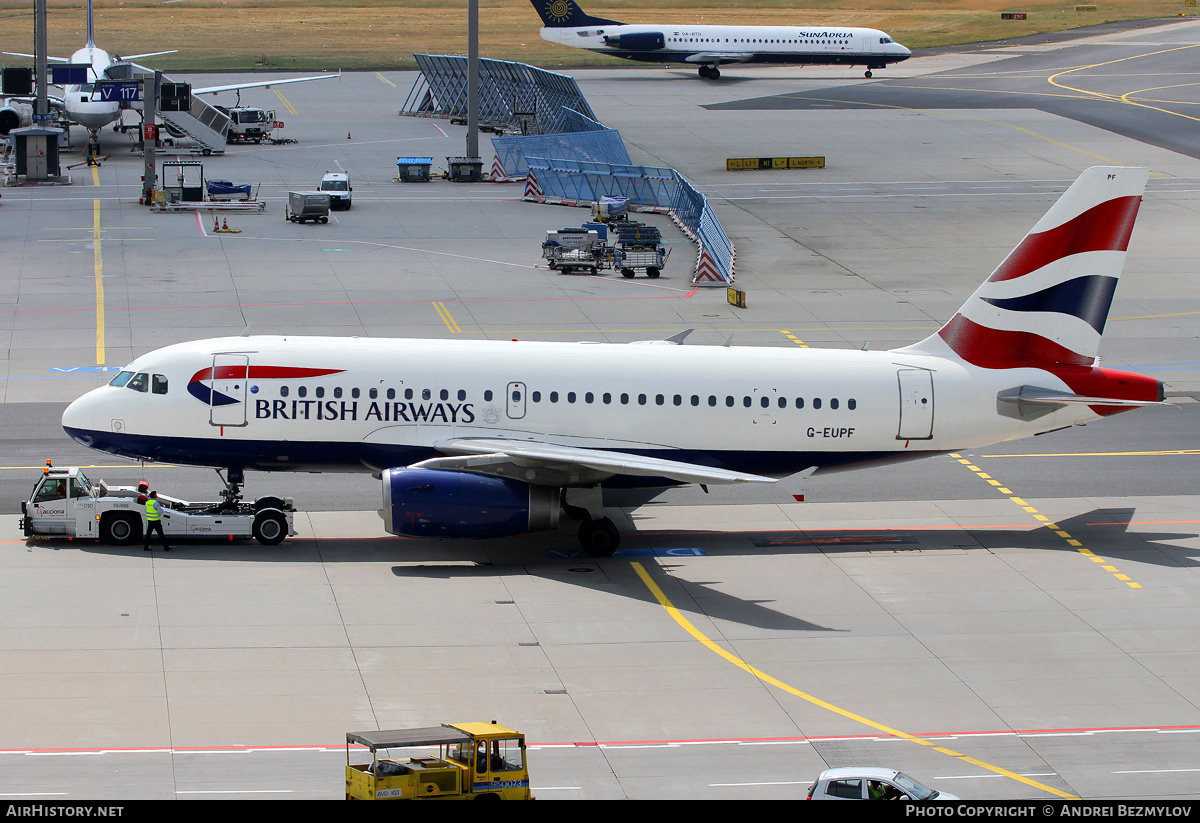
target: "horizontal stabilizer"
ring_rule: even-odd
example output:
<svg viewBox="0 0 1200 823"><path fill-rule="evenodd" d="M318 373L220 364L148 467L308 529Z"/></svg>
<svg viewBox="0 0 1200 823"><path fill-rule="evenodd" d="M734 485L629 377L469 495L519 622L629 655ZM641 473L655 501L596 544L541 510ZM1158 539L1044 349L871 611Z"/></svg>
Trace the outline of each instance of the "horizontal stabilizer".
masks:
<svg viewBox="0 0 1200 823"><path fill-rule="evenodd" d="M997 397L1002 401L1023 403L1060 404L1075 404L1135 407L1172 405L1163 401L1152 401L1134 400L1060 393L1047 391L1041 394L1017 394Z"/></svg>

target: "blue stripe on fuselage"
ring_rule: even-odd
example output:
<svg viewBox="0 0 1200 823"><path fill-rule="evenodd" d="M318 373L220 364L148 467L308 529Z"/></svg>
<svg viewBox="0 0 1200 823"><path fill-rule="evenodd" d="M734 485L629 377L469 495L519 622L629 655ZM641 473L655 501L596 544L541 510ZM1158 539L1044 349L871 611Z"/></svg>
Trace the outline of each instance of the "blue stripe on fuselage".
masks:
<svg viewBox="0 0 1200 823"><path fill-rule="evenodd" d="M66 428L67 434L84 446L129 459L220 468L232 467L264 471L357 472L410 465L443 454L430 447L332 441L272 441L217 438L165 438ZM928 456L938 451L863 452L859 451L830 452L646 449L625 449L625 453L780 478L815 466L824 472L857 468L869 463L909 460ZM617 475L601 484L607 488L634 488L679 485L678 481L663 478Z"/></svg>

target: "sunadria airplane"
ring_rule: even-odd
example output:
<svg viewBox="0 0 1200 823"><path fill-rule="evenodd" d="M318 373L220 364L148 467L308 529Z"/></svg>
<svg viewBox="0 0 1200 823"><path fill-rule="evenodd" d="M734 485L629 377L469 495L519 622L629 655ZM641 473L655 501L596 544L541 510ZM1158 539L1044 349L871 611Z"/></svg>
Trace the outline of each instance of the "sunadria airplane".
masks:
<svg viewBox="0 0 1200 823"><path fill-rule="evenodd" d="M920 343L888 351L678 345L677 338L650 345L257 336L211 339L168 346L137 358L111 381L71 403L61 419L66 432L81 444L127 458L226 468L231 483L242 483L244 471L368 471L382 477L384 525L389 533L424 537L501 537L557 527L560 512L583 520L578 535L586 553L611 555L621 536L602 512L602 488L680 484L793 483L818 471L870 467L884 461L928 456L1049 432L1164 400L1163 385L1150 377L1096 366L1098 349L1148 175L1143 168L1097 167L1086 170L946 325Z"/></svg>
<svg viewBox="0 0 1200 823"><path fill-rule="evenodd" d="M94 44L93 1L87 0L87 44L69 57L47 57L50 62L88 65L87 83L65 86L62 95L50 99L50 106L61 111L68 120L89 130L89 143L94 150L99 131L122 117L122 103L100 99L95 85L98 81L127 79L130 66L140 73L153 74L150 70L132 63L133 60L176 53L172 51L151 52L124 57L111 55ZM29 124L32 118L28 98L12 98L0 107L0 136L5 136L14 128ZM241 83L192 89L192 94L215 94L219 92L336 78L341 73ZM35 59L35 55L4 52L5 55Z"/></svg>
<svg viewBox="0 0 1200 823"><path fill-rule="evenodd" d="M752 26L629 24L588 15L572 0L531 0L543 22L541 37L547 41L633 61L657 63L683 63L697 66L700 78L719 79L721 65L738 63L865 66L867 79L873 76L873 70L907 59L912 53L884 32L875 29L835 26Z"/></svg>

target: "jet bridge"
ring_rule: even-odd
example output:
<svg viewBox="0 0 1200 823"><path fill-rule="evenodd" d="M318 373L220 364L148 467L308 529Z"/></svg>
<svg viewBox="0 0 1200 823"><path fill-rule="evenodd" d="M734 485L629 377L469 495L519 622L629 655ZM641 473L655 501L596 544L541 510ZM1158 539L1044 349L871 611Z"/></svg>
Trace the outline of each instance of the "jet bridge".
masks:
<svg viewBox="0 0 1200 823"><path fill-rule="evenodd" d="M165 111L159 105L156 114L166 125L167 131L176 137L190 136L199 146L203 154L221 153L225 151L230 123L230 118L216 107L205 102L197 96L191 95L189 111ZM116 63L105 71L106 78L115 81L141 81L145 89L153 88L153 76L140 71L132 63ZM163 85L177 82L163 74L161 81ZM141 110L144 106L140 102L131 104L133 108Z"/></svg>

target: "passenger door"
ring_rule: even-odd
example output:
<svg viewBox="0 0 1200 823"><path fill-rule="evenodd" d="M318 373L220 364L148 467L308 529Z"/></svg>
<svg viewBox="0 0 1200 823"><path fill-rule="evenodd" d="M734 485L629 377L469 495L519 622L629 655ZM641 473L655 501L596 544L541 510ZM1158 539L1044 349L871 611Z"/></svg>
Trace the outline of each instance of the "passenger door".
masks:
<svg viewBox="0 0 1200 823"><path fill-rule="evenodd" d="M215 426L230 426L235 427L247 425L246 399L248 395L249 356L244 354L214 354L213 360L210 399L210 423Z"/></svg>
<svg viewBox="0 0 1200 823"><path fill-rule="evenodd" d="M900 408L897 440L931 440L934 415L934 400L932 374L931 370L915 368L906 368L898 370Z"/></svg>

